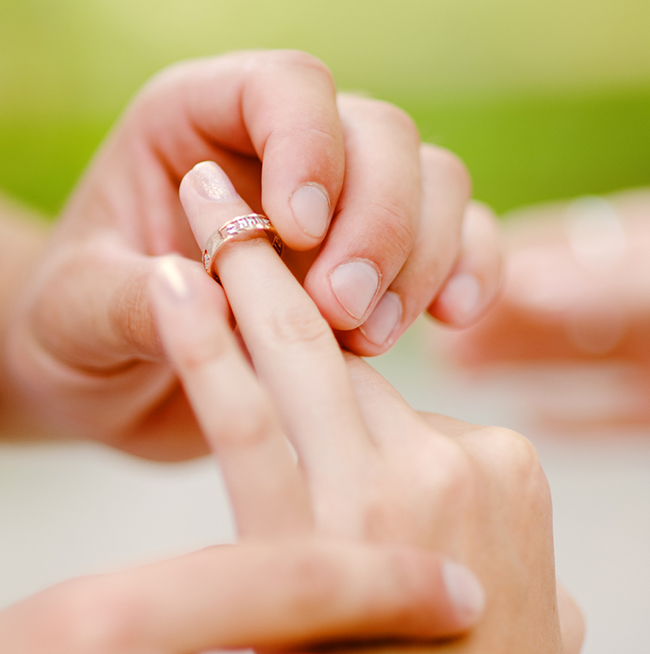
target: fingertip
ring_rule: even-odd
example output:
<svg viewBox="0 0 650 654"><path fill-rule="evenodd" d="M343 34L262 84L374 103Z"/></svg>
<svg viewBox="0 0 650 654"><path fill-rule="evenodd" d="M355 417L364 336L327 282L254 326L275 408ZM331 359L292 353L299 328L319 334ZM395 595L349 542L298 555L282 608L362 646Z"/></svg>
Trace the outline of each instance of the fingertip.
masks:
<svg viewBox="0 0 650 654"><path fill-rule="evenodd" d="M468 327L481 318L497 298L501 289L503 261L500 230L496 218L489 207L477 202L471 202L466 209L463 223L460 254L454 270L429 308L429 313L438 320L456 327Z"/></svg>
<svg viewBox="0 0 650 654"><path fill-rule="evenodd" d="M466 272L459 272L449 279L434 303L432 312L439 320L458 327L466 327L475 322L482 313L484 302L484 293L481 282L476 275Z"/></svg>
<svg viewBox="0 0 650 654"><path fill-rule="evenodd" d="M340 264L331 270L328 276L331 290L339 306L347 316L348 329L357 327L368 314L379 293L382 279L382 274L377 265L366 259L351 259ZM346 324L334 324L334 328L346 329Z"/></svg>
<svg viewBox="0 0 650 654"><path fill-rule="evenodd" d="M461 629L466 629L475 625L484 613L486 601L484 589L475 575L467 567L446 558L442 564L442 576L446 591Z"/></svg>
<svg viewBox="0 0 650 654"><path fill-rule="evenodd" d="M401 547L392 550L394 569L399 572L401 601L396 596L396 601L406 602L412 619L408 620L402 616L403 633L412 637L431 639L438 639L458 636L476 625L484 614L486 604L485 593L482 585L473 572L463 565L434 552L418 550L414 548Z"/></svg>
<svg viewBox="0 0 650 654"><path fill-rule="evenodd" d="M231 208L235 209L245 205L225 171L216 163L212 161L201 161L185 174L181 182L179 190L179 197L197 243L201 249L215 230L223 224L221 216Z"/></svg>
<svg viewBox="0 0 650 654"><path fill-rule="evenodd" d="M155 264L150 282L151 301L158 332L168 356L175 361L185 357L185 353L198 348L200 340L210 334L227 319L229 312L228 303L221 287L208 277L199 263L185 259L179 255L173 254L159 257Z"/></svg>
<svg viewBox="0 0 650 654"><path fill-rule="evenodd" d="M313 182L309 182L299 186L289 197L289 205L294 218L299 228L308 236L319 241L323 238L327 231L331 218L331 203L328 191L323 185Z"/></svg>
<svg viewBox="0 0 650 654"><path fill-rule="evenodd" d="M190 281L179 263L180 257L177 255L167 255L159 258L155 265L152 278L152 282L153 296L158 304L166 305L170 303L178 303L189 299L192 294L192 289Z"/></svg>
<svg viewBox="0 0 650 654"><path fill-rule="evenodd" d="M560 627L562 637L563 651L566 654L579 654L584 640L586 627L584 614L573 597L568 591L564 585L558 582L557 589L557 598Z"/></svg>
<svg viewBox="0 0 650 654"><path fill-rule="evenodd" d="M399 293L389 289L379 300L364 323L356 328L346 330L342 329L335 329L335 334L342 347L354 354L365 357L372 357L380 355L388 351L397 341L408 326L408 322L405 318L403 300Z"/></svg>
<svg viewBox="0 0 650 654"><path fill-rule="evenodd" d="M391 291L387 291L377 304L368 318L359 329L360 333L373 345L382 348L382 351L387 349L396 341L398 329L402 321L403 309L401 298L397 293Z"/></svg>

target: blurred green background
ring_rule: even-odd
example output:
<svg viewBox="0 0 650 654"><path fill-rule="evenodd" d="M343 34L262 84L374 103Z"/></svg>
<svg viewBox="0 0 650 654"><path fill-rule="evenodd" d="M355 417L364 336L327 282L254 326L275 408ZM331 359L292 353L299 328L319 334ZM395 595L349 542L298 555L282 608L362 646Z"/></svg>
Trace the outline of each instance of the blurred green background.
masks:
<svg viewBox="0 0 650 654"><path fill-rule="evenodd" d="M327 2L288 0L55 0L0 0L0 187L54 215L110 125L140 85L154 72L175 60L245 48L297 47L311 52L329 64L340 88L364 91L402 106L415 117L424 138L456 151L467 163L474 177L475 195L503 211L527 203L646 184L650 181L650 2L646 0L331 0Z"/></svg>

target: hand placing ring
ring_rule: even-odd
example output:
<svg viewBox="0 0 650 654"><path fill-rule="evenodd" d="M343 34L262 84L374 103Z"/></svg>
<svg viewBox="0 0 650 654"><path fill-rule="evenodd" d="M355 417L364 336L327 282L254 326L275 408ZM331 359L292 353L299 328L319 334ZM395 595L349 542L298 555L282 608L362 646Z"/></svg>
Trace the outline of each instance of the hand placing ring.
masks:
<svg viewBox="0 0 650 654"><path fill-rule="evenodd" d="M234 241L248 240L262 235L266 236L280 257L282 254L284 245L279 235L268 218L260 214L253 213L239 216L229 221L211 235L208 239L203 254L203 262L206 272L212 276L216 281L220 283L214 264L217 252L227 243Z"/></svg>

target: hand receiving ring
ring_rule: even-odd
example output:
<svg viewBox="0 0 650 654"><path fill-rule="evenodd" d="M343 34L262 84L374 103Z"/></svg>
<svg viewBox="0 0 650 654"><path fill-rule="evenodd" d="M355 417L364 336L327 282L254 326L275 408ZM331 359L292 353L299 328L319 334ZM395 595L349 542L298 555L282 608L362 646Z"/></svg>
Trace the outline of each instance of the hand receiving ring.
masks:
<svg viewBox="0 0 650 654"><path fill-rule="evenodd" d="M268 218L260 214L252 213L243 216L239 216L229 221L217 230L208 238L203 254L203 262L206 272L210 275L220 284L214 265L216 254L226 243L233 241L241 241L265 235L280 257L282 254L284 245L279 235Z"/></svg>

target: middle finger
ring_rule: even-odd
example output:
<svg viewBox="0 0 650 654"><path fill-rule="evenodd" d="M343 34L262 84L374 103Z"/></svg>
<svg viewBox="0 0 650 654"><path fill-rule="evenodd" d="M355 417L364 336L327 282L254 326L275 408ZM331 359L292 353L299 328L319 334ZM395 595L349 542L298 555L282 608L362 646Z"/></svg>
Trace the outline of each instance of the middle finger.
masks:
<svg viewBox="0 0 650 654"><path fill-rule="evenodd" d="M320 253L305 279L305 287L311 297L318 298L318 307L334 329L349 330L359 326L367 319L405 262L413 246L420 216L421 183L420 176L419 135L413 122L404 112L389 104L357 97L341 96L339 105L346 145L346 167L344 184L333 221Z"/></svg>

